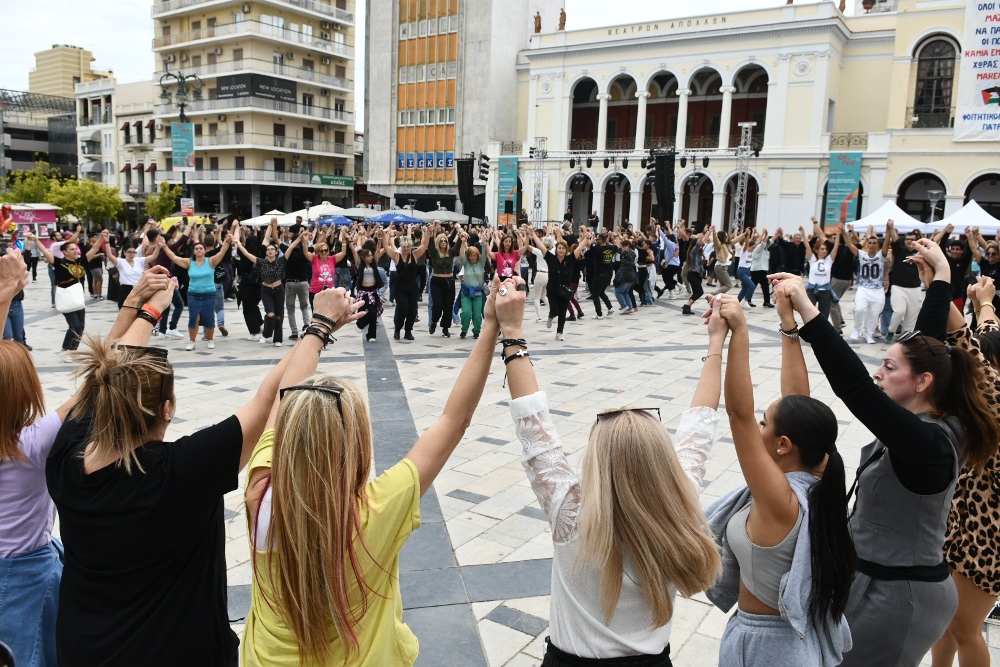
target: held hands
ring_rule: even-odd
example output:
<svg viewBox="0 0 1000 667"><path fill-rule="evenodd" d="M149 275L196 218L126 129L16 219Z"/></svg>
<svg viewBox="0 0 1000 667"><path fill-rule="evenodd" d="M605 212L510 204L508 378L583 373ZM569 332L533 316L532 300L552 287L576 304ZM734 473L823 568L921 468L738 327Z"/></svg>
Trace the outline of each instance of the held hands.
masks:
<svg viewBox="0 0 1000 667"><path fill-rule="evenodd" d="M0 256L0 299L8 301L26 286L30 280L29 272L19 250L9 247L5 256Z"/></svg>
<svg viewBox="0 0 1000 667"><path fill-rule="evenodd" d="M939 244L925 238L916 240L913 245L917 253L903 260L917 265L921 281L928 286L935 280L942 280L951 281L951 267Z"/></svg>
<svg viewBox="0 0 1000 667"><path fill-rule="evenodd" d="M338 330L348 323L357 321L365 315L365 311L361 309L364 304L362 300L353 301L347 291L343 288L324 290L315 295L314 304L314 312L333 320L336 324L331 333Z"/></svg>
<svg viewBox="0 0 1000 667"><path fill-rule="evenodd" d="M992 303L994 297L996 293L996 289L992 278L981 276L975 284L967 286L967 296L972 300L974 309L977 313L983 303Z"/></svg>
<svg viewBox="0 0 1000 667"><path fill-rule="evenodd" d="M495 276L493 285L484 315L488 312L495 315L496 320L502 332L508 337L516 337L521 333L526 300L525 281L518 276L501 281Z"/></svg>
<svg viewBox="0 0 1000 667"><path fill-rule="evenodd" d="M722 295L709 297L710 308L704 315L704 323L707 327L710 343L717 343L720 345L724 342L729 333L730 329L728 321L722 316L720 311Z"/></svg>
<svg viewBox="0 0 1000 667"><path fill-rule="evenodd" d="M775 299L787 298L794 311L802 315L816 307L810 301L801 278L793 274L785 273L769 274L768 279L774 285Z"/></svg>
<svg viewBox="0 0 1000 667"><path fill-rule="evenodd" d="M162 266L151 266L142 273L140 278L125 302L133 301L135 306L144 303L148 303L162 312L171 305L173 293L177 286L176 278L172 278L168 270Z"/></svg>
<svg viewBox="0 0 1000 667"><path fill-rule="evenodd" d="M734 335L745 332L747 328L744 311L737 298L731 295L717 295L713 308L713 312L717 310L720 318L724 320L727 327ZM709 322L710 330L712 325L710 317Z"/></svg>

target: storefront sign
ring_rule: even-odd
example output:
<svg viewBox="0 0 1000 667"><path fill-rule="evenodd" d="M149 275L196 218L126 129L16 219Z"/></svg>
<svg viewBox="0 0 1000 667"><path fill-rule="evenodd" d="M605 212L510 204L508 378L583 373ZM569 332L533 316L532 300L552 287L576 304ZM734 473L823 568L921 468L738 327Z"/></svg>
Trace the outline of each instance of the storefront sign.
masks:
<svg viewBox="0 0 1000 667"><path fill-rule="evenodd" d="M498 161L498 168L497 191L498 197L497 208L498 220L502 225L511 222L515 222L518 211L513 209L518 187L518 157L501 157ZM505 218L506 208L511 207L510 213Z"/></svg>
<svg viewBox="0 0 1000 667"><path fill-rule="evenodd" d="M406 169L406 158L405 153L397 153L397 169Z"/></svg>
<svg viewBox="0 0 1000 667"><path fill-rule="evenodd" d="M862 152L848 152L846 153L833 153L830 158L829 177L827 189L826 208L824 212L824 226L828 231L839 224L847 224L855 221L857 208L855 199L859 196Z"/></svg>
<svg viewBox="0 0 1000 667"><path fill-rule="evenodd" d="M52 209L44 210L46 209L39 210L28 208L22 208L12 207L11 214L13 222L31 224L56 222L56 210Z"/></svg>
<svg viewBox="0 0 1000 667"><path fill-rule="evenodd" d="M320 174L311 174L310 179L310 184L315 185L334 187L342 187L353 188L354 184L354 177Z"/></svg>
<svg viewBox="0 0 1000 667"><path fill-rule="evenodd" d="M995 141L1000 139L1000 2L981 2L967 0L965 10L965 27L958 90L954 127L954 141Z"/></svg>
<svg viewBox="0 0 1000 667"><path fill-rule="evenodd" d="M416 155L413 153L406 153L406 169L416 169Z"/></svg>
<svg viewBox="0 0 1000 667"><path fill-rule="evenodd" d="M706 29L724 27L727 23L727 17L723 16L706 17L691 19L640 24L611 28L607 29L608 36L637 36L664 31L686 31L694 29Z"/></svg>
<svg viewBox="0 0 1000 667"><path fill-rule="evenodd" d="M194 171L195 165L194 124L189 123L172 122L171 127L172 157L171 163L173 171Z"/></svg>
<svg viewBox="0 0 1000 667"><path fill-rule="evenodd" d="M435 152L425 152L425 168L430 169L436 169L435 158Z"/></svg>
<svg viewBox="0 0 1000 667"><path fill-rule="evenodd" d="M180 198L180 212L182 216L194 216L195 213L194 200L193 198Z"/></svg>
<svg viewBox="0 0 1000 667"><path fill-rule="evenodd" d="M425 169L425 154L422 152L417 153L416 163L417 169Z"/></svg>
<svg viewBox="0 0 1000 667"><path fill-rule="evenodd" d="M455 168L455 152L446 152L446 161L445 168L450 170Z"/></svg>
<svg viewBox="0 0 1000 667"><path fill-rule="evenodd" d="M446 156L445 152L437 152L436 157L436 168L440 170L446 168Z"/></svg>
<svg viewBox="0 0 1000 667"><path fill-rule="evenodd" d="M218 76L216 94L218 99L227 99L250 96L287 102L296 103L297 87L295 82L260 74L252 74L248 73L221 77Z"/></svg>

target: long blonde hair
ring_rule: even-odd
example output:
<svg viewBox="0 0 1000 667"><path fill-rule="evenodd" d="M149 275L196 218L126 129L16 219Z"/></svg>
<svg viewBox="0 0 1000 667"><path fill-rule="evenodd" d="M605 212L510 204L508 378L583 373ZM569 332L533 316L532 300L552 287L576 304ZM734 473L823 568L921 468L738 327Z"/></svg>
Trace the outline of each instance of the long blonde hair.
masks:
<svg viewBox="0 0 1000 667"><path fill-rule="evenodd" d="M671 620L673 610L671 585L687 597L709 588L722 571L719 551L710 533L693 484L681 466L668 433L661 423L649 413L638 411L624 411L599 419L592 429L583 465L580 547L577 565L599 571L599 595L606 622L610 622L620 597L626 552L634 564L646 601L652 611L653 627L661 627Z"/></svg>
<svg viewBox="0 0 1000 667"><path fill-rule="evenodd" d="M0 463L11 461L24 461L28 459L19 451L20 432L44 416L44 394L31 356L26 347L11 340L2 340L0 344L0 384L4 389L4 398L0 403Z"/></svg>
<svg viewBox="0 0 1000 667"><path fill-rule="evenodd" d="M367 500L365 489L371 470L373 450L371 424L364 395L356 385L329 375L318 375L299 384L341 388L340 398L322 391L294 390L281 402L277 416L271 473L272 507L267 547L277 580L272 582L278 610L298 641L301 662L326 664L330 657L332 641L339 637L348 655L357 655L359 644L355 628L369 609L369 593L375 592L364 579L361 557L371 560L361 538L360 509Z"/></svg>

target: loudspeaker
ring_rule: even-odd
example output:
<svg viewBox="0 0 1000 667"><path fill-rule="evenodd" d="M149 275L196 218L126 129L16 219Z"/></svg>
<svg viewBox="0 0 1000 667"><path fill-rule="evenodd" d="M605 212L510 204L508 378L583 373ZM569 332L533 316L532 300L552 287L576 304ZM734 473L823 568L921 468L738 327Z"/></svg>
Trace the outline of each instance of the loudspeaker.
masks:
<svg viewBox="0 0 1000 667"><path fill-rule="evenodd" d="M514 207L514 202L511 200L504 200L504 214L515 214Z"/></svg>
<svg viewBox="0 0 1000 667"><path fill-rule="evenodd" d="M673 214L675 198L674 187L675 176L674 153L670 152L656 155L654 164L656 173L654 185L661 221L668 220L673 220Z"/></svg>
<svg viewBox="0 0 1000 667"><path fill-rule="evenodd" d="M472 203L474 195L473 185L474 179L473 173L475 160L471 158L460 158L456 160L456 166L459 198L463 205L463 210L468 210Z"/></svg>

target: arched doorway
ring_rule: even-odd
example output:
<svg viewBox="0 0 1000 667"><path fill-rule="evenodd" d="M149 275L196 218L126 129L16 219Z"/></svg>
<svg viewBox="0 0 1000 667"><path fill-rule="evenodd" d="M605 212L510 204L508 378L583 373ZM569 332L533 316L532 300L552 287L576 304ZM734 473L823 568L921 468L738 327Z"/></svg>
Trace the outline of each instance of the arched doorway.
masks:
<svg viewBox="0 0 1000 667"><path fill-rule="evenodd" d="M575 84L572 94L572 102L570 140L570 150L591 151L596 150L596 144L598 135L599 103L597 99L598 89L597 82L590 78L583 78Z"/></svg>
<svg viewBox="0 0 1000 667"><path fill-rule="evenodd" d="M614 174L605 182L604 191L604 209L602 217L602 223L605 229L612 230L620 229L623 223L627 220L634 223L629 217L631 184L625 174Z"/></svg>
<svg viewBox="0 0 1000 667"><path fill-rule="evenodd" d="M912 217L922 222L930 222L932 216L931 193L939 193L937 203L933 211L933 220L939 220L943 219L945 198L947 190L940 178L930 173L919 173L911 176L902 183L897 193L897 205Z"/></svg>
<svg viewBox="0 0 1000 667"><path fill-rule="evenodd" d="M717 148L720 133L722 109L721 76L715 69L704 67L694 74L690 83L691 94L688 105L688 123L685 146L690 149L707 148Z"/></svg>
<svg viewBox="0 0 1000 667"><path fill-rule="evenodd" d="M863 216L864 188L864 184L859 181L859 192L852 211L854 220L860 220ZM824 185L820 211L825 213L827 204L828 182ZM827 221L821 219L821 224L827 224ZM856 230L859 234L863 230Z"/></svg>
<svg viewBox="0 0 1000 667"><path fill-rule="evenodd" d="M768 87L768 74L760 65L748 65L739 70L734 78L735 91L732 96L731 127L726 129L730 136L729 146L733 147L739 145L741 136L739 124L743 122L755 122L756 126L752 130L752 136L755 146L761 147L763 143L766 115Z"/></svg>
<svg viewBox="0 0 1000 667"><path fill-rule="evenodd" d="M711 224L713 204L714 187L710 178L700 173L692 173L685 179L682 197L681 213L678 217L687 220L690 226L696 224L700 226Z"/></svg>
<svg viewBox="0 0 1000 667"><path fill-rule="evenodd" d="M982 175L973 181L966 190L964 204L974 199L979 206L995 218L1000 219L1000 174L996 173Z"/></svg>
<svg viewBox="0 0 1000 667"><path fill-rule="evenodd" d="M606 145L607 150L631 150L635 148L636 126L638 114L638 101L635 95L637 91L637 85L634 79L626 74L621 74L613 80L609 86L610 98L608 102Z"/></svg>
<svg viewBox="0 0 1000 667"><path fill-rule="evenodd" d="M649 95L647 102L645 137L645 144L643 148L669 148L674 146L677 132L679 101L677 94L679 84L676 76L668 72L660 72L652 78L647 88Z"/></svg>
<svg viewBox="0 0 1000 667"><path fill-rule="evenodd" d="M594 208L594 185L590 176L583 172L579 172L568 181L567 196L567 207L573 218L574 230L578 229L580 224L585 224Z"/></svg>
<svg viewBox="0 0 1000 667"><path fill-rule="evenodd" d="M724 187L725 197L725 203L723 229L728 232L736 230L732 227L735 219L737 198L736 194L739 176L735 173L726 183ZM744 228L756 227L759 195L759 185L754 174L748 176Z"/></svg>

